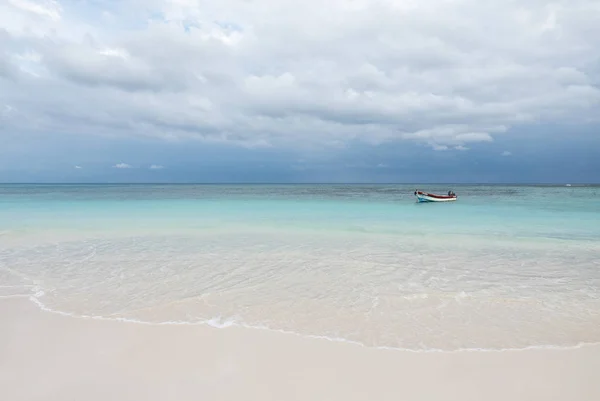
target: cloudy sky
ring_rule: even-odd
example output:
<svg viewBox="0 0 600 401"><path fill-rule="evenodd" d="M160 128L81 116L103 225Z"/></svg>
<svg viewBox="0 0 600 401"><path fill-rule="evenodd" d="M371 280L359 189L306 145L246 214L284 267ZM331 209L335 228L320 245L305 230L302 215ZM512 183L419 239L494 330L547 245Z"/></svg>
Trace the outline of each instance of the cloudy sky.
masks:
<svg viewBox="0 0 600 401"><path fill-rule="evenodd" d="M78 182L125 181L223 182L600 182L600 2L596 0L302 0L0 0L0 182Z"/></svg>

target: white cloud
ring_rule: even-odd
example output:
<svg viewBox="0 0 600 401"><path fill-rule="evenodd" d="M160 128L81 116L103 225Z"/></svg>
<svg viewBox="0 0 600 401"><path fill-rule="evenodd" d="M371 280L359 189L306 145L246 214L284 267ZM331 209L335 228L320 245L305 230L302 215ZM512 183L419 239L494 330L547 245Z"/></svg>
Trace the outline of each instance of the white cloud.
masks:
<svg viewBox="0 0 600 401"><path fill-rule="evenodd" d="M49 0L8 0L8 3L21 10L40 16L54 20L59 20L61 17L62 9L57 1Z"/></svg>
<svg viewBox="0 0 600 401"><path fill-rule="evenodd" d="M127 169L132 168L132 166L128 164L124 163L119 163L115 165L114 164L113 168L123 169Z"/></svg>
<svg viewBox="0 0 600 401"><path fill-rule="evenodd" d="M74 168L77 169L82 169L82 167L78 165L75 165Z"/></svg>
<svg viewBox="0 0 600 401"><path fill-rule="evenodd" d="M160 165L156 165L154 164L150 166L149 169L157 170L161 169L164 169L164 166Z"/></svg>
<svg viewBox="0 0 600 401"><path fill-rule="evenodd" d="M7 117L14 112L14 108L12 106L8 105L4 105L0 111L0 116L7 116Z"/></svg>
<svg viewBox="0 0 600 401"><path fill-rule="evenodd" d="M509 151L505 151L500 154L503 156L510 156L513 154Z"/></svg>
<svg viewBox="0 0 600 401"><path fill-rule="evenodd" d="M518 2L465 0L379 1L281 2L277 0L170 1L164 0L110 2L62 3L51 1L11 0L0 7L0 61L0 104L12 104L21 114L11 125L12 132L71 132L81 134L143 135L176 140L198 139L250 146L318 146L341 147L354 139L374 144L401 140L421 142L437 150L460 149L487 141L523 123L598 122L600 69L595 56L600 53L600 4L595 0L555 0L552 5L536 0ZM111 16L101 21L97 15Z"/></svg>

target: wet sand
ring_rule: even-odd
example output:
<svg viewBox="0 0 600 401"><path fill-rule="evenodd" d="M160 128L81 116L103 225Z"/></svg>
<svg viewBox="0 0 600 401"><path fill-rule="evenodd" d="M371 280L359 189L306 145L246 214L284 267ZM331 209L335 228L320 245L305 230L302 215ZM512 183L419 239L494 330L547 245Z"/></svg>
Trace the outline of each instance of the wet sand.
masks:
<svg viewBox="0 0 600 401"><path fill-rule="evenodd" d="M573 349L537 349L520 351L424 353L366 348L358 345L314 339L274 332L233 327L220 329L203 326L154 326L122 322L79 319L43 311L25 298L0 299L0 385L3 400L101 401L108 400L312 400L411 400L510 401L527 400L595 401L600 399L600 346L591 345Z"/></svg>

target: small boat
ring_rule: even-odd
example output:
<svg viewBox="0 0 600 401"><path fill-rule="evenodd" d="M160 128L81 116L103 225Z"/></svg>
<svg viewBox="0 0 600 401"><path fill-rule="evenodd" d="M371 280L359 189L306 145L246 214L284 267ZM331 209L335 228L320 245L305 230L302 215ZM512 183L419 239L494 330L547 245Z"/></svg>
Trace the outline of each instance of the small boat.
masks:
<svg viewBox="0 0 600 401"><path fill-rule="evenodd" d="M437 195L415 190L414 194L417 198L418 202L442 202L457 201L457 196L453 191L449 191L447 195Z"/></svg>

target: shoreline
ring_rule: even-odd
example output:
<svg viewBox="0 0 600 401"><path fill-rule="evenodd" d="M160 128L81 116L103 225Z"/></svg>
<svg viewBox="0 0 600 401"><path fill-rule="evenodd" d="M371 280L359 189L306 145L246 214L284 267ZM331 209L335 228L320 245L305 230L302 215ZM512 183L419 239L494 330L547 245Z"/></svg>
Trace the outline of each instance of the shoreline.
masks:
<svg viewBox="0 0 600 401"><path fill-rule="evenodd" d="M20 294L0 296L0 303L4 299L22 299L30 302L37 307L40 311L74 319L113 322L151 326L191 326L206 327L214 329L240 328L246 330L253 330L277 333L288 336L294 336L302 338L326 341L334 343L342 343L369 349L413 353L437 353L446 354L476 352L486 353L503 352L519 352L533 350L572 350L590 347L600 346L600 342L582 342L572 345L558 345L548 344L534 345L518 348L463 348L446 350L437 348L419 349L403 348L387 346L370 346L357 341L347 339L340 337L334 338L323 335L306 334L263 326L253 326L248 324L226 320L221 324L215 322L216 318L197 322L175 321L152 322L123 317L109 317L98 315L79 315L50 308L43 304L36 296Z"/></svg>
<svg viewBox="0 0 600 401"><path fill-rule="evenodd" d="M417 352L366 347L355 344L289 335L270 330L254 330L242 327L229 327L225 330L204 325L186 324L169 325L135 324L121 321L77 318L41 310L28 299L13 297L0 300L0 383L7 400L168 400L208 399L229 400L249 399L264 400L396 400L400 399L421 400L565 400L590 401L600 399L600 384L595 377L600 367L600 345L586 345L571 349L526 349L491 352L481 351Z"/></svg>

